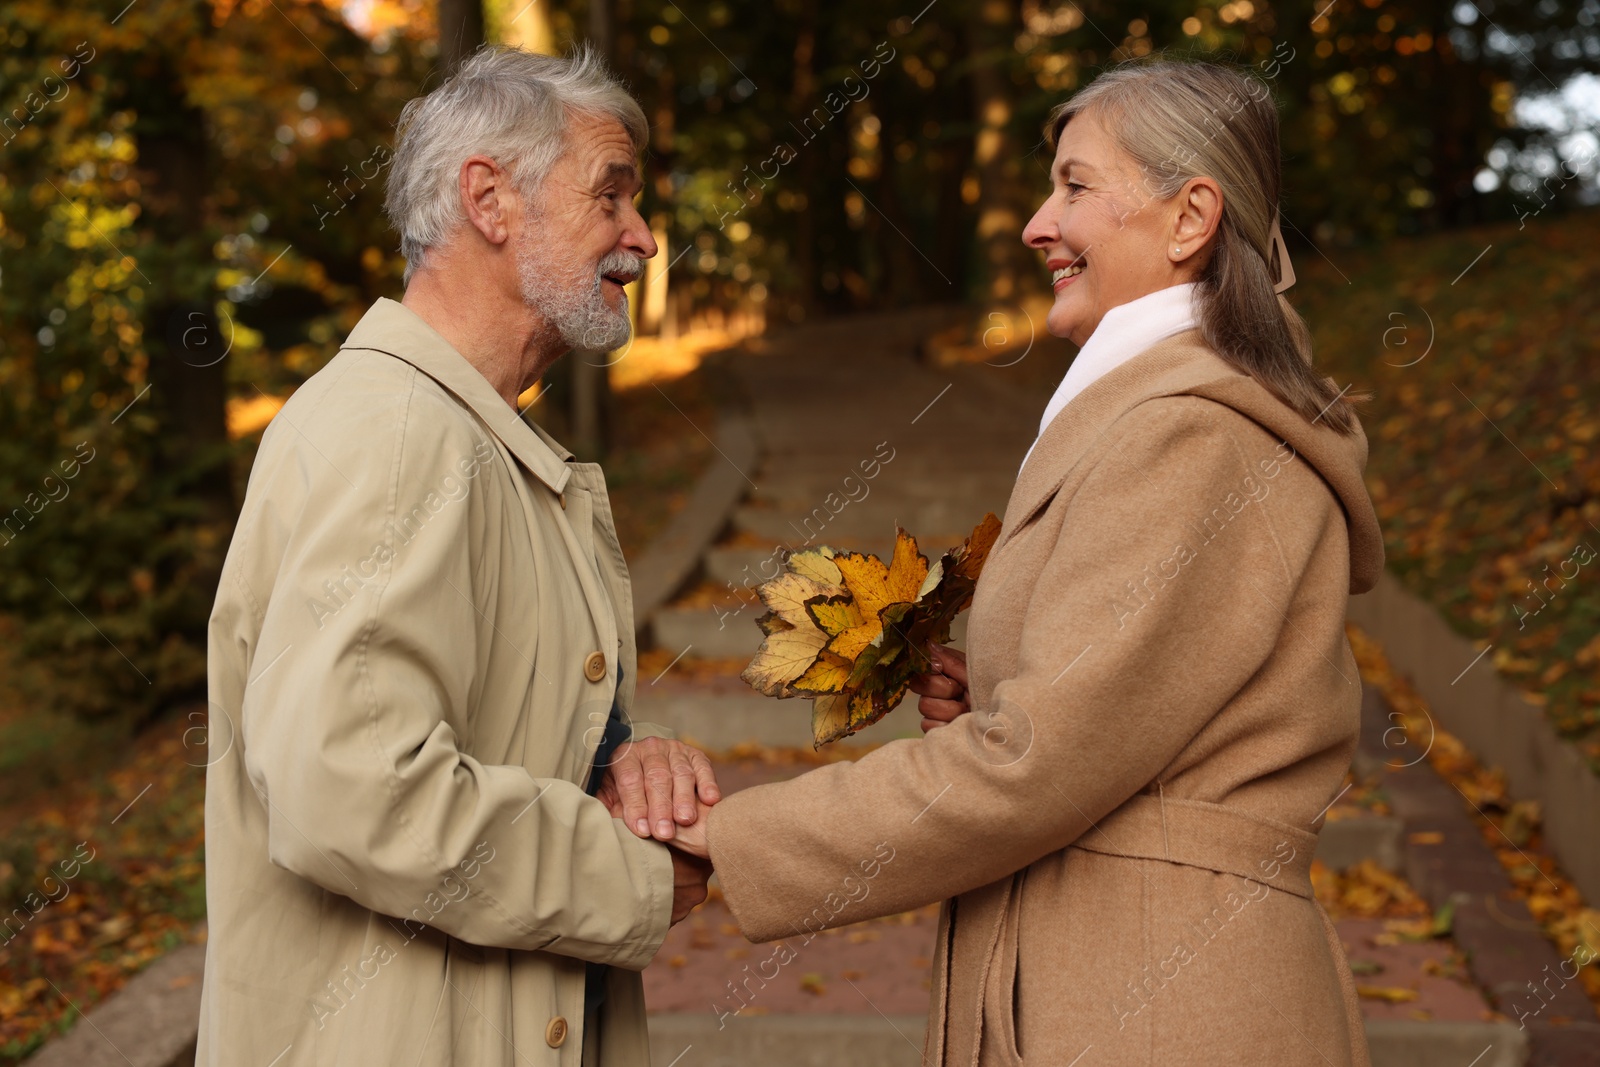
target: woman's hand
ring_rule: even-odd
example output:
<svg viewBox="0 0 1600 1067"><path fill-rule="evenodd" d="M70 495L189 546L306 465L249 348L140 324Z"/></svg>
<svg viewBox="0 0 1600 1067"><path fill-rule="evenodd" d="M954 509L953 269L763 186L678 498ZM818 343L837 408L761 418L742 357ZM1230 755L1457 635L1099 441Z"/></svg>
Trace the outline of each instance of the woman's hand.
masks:
<svg viewBox="0 0 1600 1067"><path fill-rule="evenodd" d="M922 716L921 727L924 733L936 727L948 724L960 715L971 711L968 695L968 672L965 652L935 644L930 646L930 656L933 662L934 672L913 677L910 683L910 689L920 695L919 710Z"/></svg>
<svg viewBox="0 0 1600 1067"><path fill-rule="evenodd" d="M710 859L709 846L707 835L707 819L711 807L701 801L698 805L696 819L691 823L677 827L672 838L668 843L675 851L687 854L709 864Z"/></svg>

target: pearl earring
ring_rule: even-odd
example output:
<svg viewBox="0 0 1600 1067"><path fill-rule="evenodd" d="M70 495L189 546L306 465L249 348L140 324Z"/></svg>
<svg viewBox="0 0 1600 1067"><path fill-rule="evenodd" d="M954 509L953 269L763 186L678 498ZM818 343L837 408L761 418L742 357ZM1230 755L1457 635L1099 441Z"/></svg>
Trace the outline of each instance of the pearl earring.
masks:
<svg viewBox="0 0 1600 1067"><path fill-rule="evenodd" d="M1174 254L1181 254L1181 247L1174 247Z"/></svg>

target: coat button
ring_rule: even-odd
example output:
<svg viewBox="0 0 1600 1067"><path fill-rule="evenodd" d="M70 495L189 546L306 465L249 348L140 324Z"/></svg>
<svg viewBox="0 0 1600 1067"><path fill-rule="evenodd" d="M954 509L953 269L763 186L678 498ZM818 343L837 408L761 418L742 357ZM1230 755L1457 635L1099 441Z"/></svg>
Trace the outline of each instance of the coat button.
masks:
<svg viewBox="0 0 1600 1067"><path fill-rule="evenodd" d="M546 1043L553 1048L559 1048L564 1042L568 1032L568 1025L564 1017L557 1016L548 1023L545 1035Z"/></svg>
<svg viewBox="0 0 1600 1067"><path fill-rule="evenodd" d="M601 682L606 676L606 661L603 653L596 651L589 654L584 663L584 676L591 682Z"/></svg>

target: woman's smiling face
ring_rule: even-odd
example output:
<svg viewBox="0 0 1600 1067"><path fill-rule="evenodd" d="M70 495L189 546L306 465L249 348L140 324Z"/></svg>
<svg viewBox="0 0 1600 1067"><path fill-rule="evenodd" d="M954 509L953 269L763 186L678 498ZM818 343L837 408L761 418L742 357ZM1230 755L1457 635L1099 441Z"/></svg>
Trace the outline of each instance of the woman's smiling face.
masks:
<svg viewBox="0 0 1600 1067"><path fill-rule="evenodd" d="M1025 244L1044 253L1055 296L1047 321L1049 332L1082 346L1111 308L1198 276L1199 247L1183 248L1175 262L1173 241L1182 227L1181 194L1169 201L1155 200L1137 166L1122 152L1093 111L1075 116L1061 131L1052 168L1052 192L1022 233Z"/></svg>

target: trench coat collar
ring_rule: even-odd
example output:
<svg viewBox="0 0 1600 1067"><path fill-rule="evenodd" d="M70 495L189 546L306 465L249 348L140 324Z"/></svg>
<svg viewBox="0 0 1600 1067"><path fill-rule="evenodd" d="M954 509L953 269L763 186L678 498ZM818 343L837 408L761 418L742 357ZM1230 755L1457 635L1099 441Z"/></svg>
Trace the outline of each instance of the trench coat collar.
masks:
<svg viewBox="0 0 1600 1067"><path fill-rule="evenodd" d="M522 420L498 394L483 375L416 313L389 298L379 298L356 325L341 349L379 351L405 361L438 383L466 406L495 434L527 469L553 492L562 493L571 473L565 461L570 454Z"/></svg>

